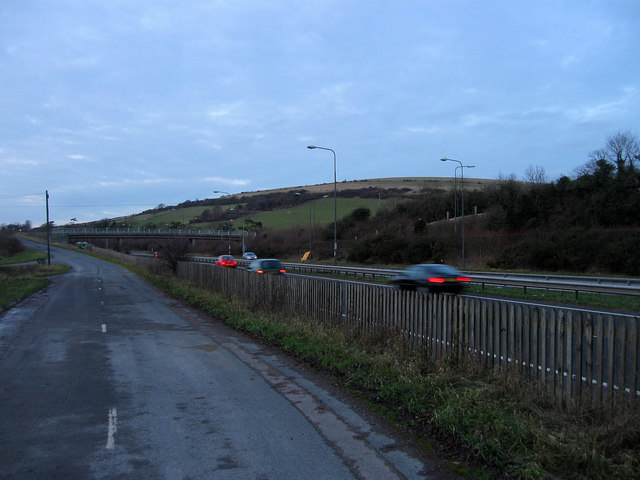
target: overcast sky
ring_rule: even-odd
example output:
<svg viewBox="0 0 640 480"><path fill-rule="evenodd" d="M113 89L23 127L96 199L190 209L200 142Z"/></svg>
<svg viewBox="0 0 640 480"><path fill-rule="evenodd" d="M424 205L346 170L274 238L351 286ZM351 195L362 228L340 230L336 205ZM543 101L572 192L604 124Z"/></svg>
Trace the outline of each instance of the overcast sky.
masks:
<svg viewBox="0 0 640 480"><path fill-rule="evenodd" d="M585 163L590 152L603 146L606 136L622 130L640 134L640 0L469 1L443 0L402 1L350 0L195 1L129 0L9 0L0 2L0 225L31 220L35 227L45 222L44 191L50 192L51 218L58 226L74 218L87 221L142 211L152 206L213 197L213 190L236 192L333 182L332 152L306 149L311 143L336 150L338 181L399 176L453 176L455 164L438 160L447 156L477 167L464 175L488 179L513 174L522 179L528 166L542 166L551 181Z"/></svg>

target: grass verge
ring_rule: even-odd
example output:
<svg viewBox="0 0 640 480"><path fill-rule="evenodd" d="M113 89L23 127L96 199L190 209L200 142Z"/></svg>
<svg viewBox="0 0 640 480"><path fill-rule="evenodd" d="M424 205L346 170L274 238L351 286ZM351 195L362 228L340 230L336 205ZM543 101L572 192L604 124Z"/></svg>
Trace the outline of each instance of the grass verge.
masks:
<svg viewBox="0 0 640 480"><path fill-rule="evenodd" d="M66 272L71 268L67 265L61 265L57 264L49 266L45 265L30 264L28 265L4 266L0 268L0 310L4 310L19 301L42 289L50 283L48 276Z"/></svg>
<svg viewBox="0 0 640 480"><path fill-rule="evenodd" d="M326 327L300 318L285 318L254 310L242 302L202 289L170 276L156 275L143 268L126 266L178 299L218 318L235 328L249 334L259 341L278 347L331 378L344 388L354 393L394 423L411 434L419 445L432 446L434 439L459 461L451 462L451 470L466 478L573 479L638 479L640 470L640 413L636 407L623 412L605 409L597 410L580 405L562 408L513 373L488 372L475 367L473 362L446 361L435 363L427 361L420 352L408 348L399 336L384 331L374 335L363 335L358 332Z"/></svg>
<svg viewBox="0 0 640 480"><path fill-rule="evenodd" d="M34 249L29 248L24 251L10 257L0 258L0 265L6 265L19 263L26 262L30 262L38 260L47 258L46 254Z"/></svg>
<svg viewBox="0 0 640 480"><path fill-rule="evenodd" d="M536 301L557 303L569 306L577 306L607 308L638 312L640 309L640 298L631 296L613 295L584 292L580 292L576 298L575 292L528 288L525 294L523 288L513 287L501 287L488 285L483 288L479 285L471 285L467 288L466 293L473 293L494 295L509 298L513 298L525 300L531 302Z"/></svg>

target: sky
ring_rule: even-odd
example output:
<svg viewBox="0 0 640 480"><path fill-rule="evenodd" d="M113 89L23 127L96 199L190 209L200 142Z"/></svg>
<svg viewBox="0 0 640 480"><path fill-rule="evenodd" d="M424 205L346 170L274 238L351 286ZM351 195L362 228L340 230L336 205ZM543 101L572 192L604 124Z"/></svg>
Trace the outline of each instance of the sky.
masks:
<svg viewBox="0 0 640 480"><path fill-rule="evenodd" d="M215 190L233 193L333 182L333 153L305 148L312 143L336 151L337 181L390 177L452 177L457 163L439 161L444 156L475 167L464 176L490 179L513 175L523 179L528 166L542 167L550 182L588 162L590 152L603 147L607 136L625 130L640 135L640 0L423 0L419 1L367 0L175 0L5 0L0 2L0 224L32 222L35 227L46 222L45 191L49 192L50 216L56 225L110 218L139 212L159 205L216 197Z"/></svg>

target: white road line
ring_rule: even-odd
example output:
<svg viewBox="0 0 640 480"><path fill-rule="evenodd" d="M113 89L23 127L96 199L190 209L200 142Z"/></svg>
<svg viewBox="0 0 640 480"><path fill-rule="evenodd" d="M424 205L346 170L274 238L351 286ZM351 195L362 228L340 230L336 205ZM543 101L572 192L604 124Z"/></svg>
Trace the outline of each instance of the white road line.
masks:
<svg viewBox="0 0 640 480"><path fill-rule="evenodd" d="M106 324L103 324L101 325L102 333L106 333L107 332L107 328Z"/></svg>
<svg viewBox="0 0 640 480"><path fill-rule="evenodd" d="M117 431L117 410L114 406L109 410L108 417L108 436L106 446L106 448L110 450L115 447L115 435Z"/></svg>

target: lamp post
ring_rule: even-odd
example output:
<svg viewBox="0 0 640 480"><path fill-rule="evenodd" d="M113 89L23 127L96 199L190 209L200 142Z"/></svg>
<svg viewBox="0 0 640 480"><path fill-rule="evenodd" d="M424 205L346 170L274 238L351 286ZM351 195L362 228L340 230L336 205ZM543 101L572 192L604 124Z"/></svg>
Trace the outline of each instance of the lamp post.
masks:
<svg viewBox="0 0 640 480"><path fill-rule="evenodd" d="M231 255L231 250L230 233L232 229L233 218L230 218L228 222L228 254ZM234 210L233 208L229 208L228 211L229 212L233 212Z"/></svg>
<svg viewBox="0 0 640 480"><path fill-rule="evenodd" d="M244 255L246 249L245 242L245 210L243 205L242 212L242 254ZM232 195L228 192L221 191L217 190L214 190L214 193L220 193L230 195ZM233 208L229 209L233 211Z"/></svg>
<svg viewBox="0 0 640 480"><path fill-rule="evenodd" d="M46 199L46 210L47 232L47 263L50 267L51 263L51 255L50 244L51 230L51 226L49 216L49 195L48 190L45 191Z"/></svg>
<svg viewBox="0 0 640 480"><path fill-rule="evenodd" d="M228 246L229 256L231 253L230 236L231 226L231 222L229 222L228 229ZM229 192L214 190L213 194L214 193L220 193L228 195L232 195ZM233 211L233 207L228 210ZM243 236L243 243L244 241L244 234ZM244 252L244 245L243 247L243 254Z"/></svg>
<svg viewBox="0 0 640 480"><path fill-rule="evenodd" d="M314 145L310 145L306 148L313 149L319 149L331 151L333 153L334 165L334 265L337 265L337 247L338 249L337 240L337 179L336 158L336 154L333 149Z"/></svg>
<svg viewBox="0 0 640 480"><path fill-rule="evenodd" d="M462 169L461 170L461 224L462 246L462 269L466 268L465 245L464 213L464 189L463 185L464 179L464 168L474 168L476 165L464 165L461 161L453 159L445 158L441 158L441 161L445 162L448 161L455 162L460 165L454 169L454 179L458 168ZM457 194L457 189L454 182L454 188L456 188L456 196Z"/></svg>

